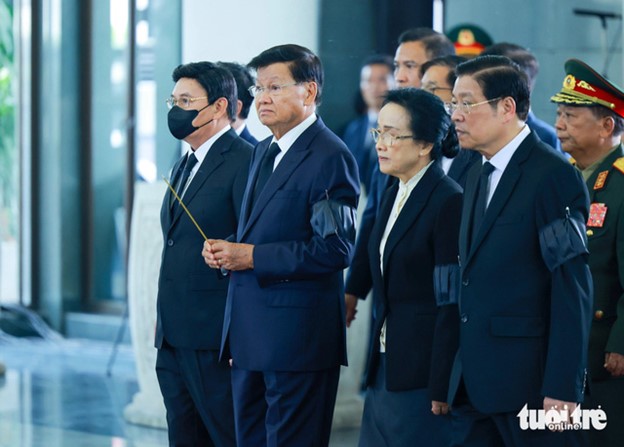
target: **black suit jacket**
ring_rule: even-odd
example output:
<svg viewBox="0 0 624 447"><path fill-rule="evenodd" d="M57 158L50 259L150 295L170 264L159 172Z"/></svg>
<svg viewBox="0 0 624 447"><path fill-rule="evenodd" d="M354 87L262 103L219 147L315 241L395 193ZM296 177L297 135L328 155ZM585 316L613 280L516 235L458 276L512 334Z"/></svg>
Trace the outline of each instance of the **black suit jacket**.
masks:
<svg viewBox="0 0 624 447"><path fill-rule="evenodd" d="M228 279L220 276L206 265L201 254L203 238L181 206L177 207L176 215L170 218L170 205L174 199L169 189L164 197L161 213L161 223L164 240L158 290L155 346L161 349L164 338L173 347L189 349L219 349L228 284ZM236 232L244 190L247 179L251 154L251 146L236 135L235 131L230 129L213 144L191 182L182 200L208 238L223 239ZM186 155L174 165L172 186L180 174L180 166Z"/></svg>
<svg viewBox="0 0 624 447"><path fill-rule="evenodd" d="M462 188L465 188L466 181L468 172L473 165L481 160L481 155L475 151L465 149L461 149L457 155L453 160L447 174L450 178L457 182Z"/></svg>
<svg viewBox="0 0 624 447"><path fill-rule="evenodd" d="M545 396L566 401L582 402L586 376L588 336L591 321L592 287L587 262L587 251L584 239L588 208L588 196L580 174L562 157L531 133L522 142L510 160L495 191L473 244L470 235L474 200L480 173L480 164L476 164L469 174L465 190L460 235L461 286L460 311L460 347L451 382L451 403L462 376L472 405L483 413L518 412L526 403L531 408L541 408Z"/></svg>
<svg viewBox="0 0 624 447"><path fill-rule="evenodd" d="M430 167L411 193L389 235L384 249L383 276L380 267L380 245L398 190L396 182L384 196L379 216L372 231L369 247L370 266L373 277L373 293L376 318L369 357L368 385L372 384L379 362L379 338L384 321L386 321L386 386L388 391L400 391L427 387L433 400L446 401L451 368L457 347L458 315L456 306L458 282L458 237L462 199L461 188L447 177L437 163Z"/></svg>

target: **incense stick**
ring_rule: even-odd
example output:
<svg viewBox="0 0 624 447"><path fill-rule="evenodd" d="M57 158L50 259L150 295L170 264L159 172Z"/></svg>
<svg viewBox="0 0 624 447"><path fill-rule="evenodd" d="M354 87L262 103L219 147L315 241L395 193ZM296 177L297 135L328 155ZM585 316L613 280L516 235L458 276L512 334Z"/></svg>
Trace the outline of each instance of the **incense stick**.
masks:
<svg viewBox="0 0 624 447"><path fill-rule="evenodd" d="M207 241L208 239L194 218L186 206L176 192L172 186L163 175L163 179L166 183L171 191L193 223L201 234L203 238Z"/></svg>

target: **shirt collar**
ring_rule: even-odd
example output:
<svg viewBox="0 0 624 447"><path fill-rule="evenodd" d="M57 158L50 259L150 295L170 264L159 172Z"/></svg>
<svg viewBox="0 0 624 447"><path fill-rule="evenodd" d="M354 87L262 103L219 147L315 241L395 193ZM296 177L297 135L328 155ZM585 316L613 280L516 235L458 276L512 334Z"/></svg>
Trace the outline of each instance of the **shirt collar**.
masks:
<svg viewBox="0 0 624 447"><path fill-rule="evenodd" d="M296 126L290 130L285 134L278 141L274 136L271 143L276 142L280 148L281 152L285 153L294 143L301 135L307 129L317 120L317 116L313 113Z"/></svg>
<svg viewBox="0 0 624 447"><path fill-rule="evenodd" d="M210 138L198 148L193 152L198 161L197 166L198 167L201 165L208 152L212 146L220 137L231 129L231 126L228 124L214 135Z"/></svg>
<svg viewBox="0 0 624 447"><path fill-rule="evenodd" d="M504 171L509 162L516 151L525 138L529 135L531 131L527 125L525 124L519 133L506 145L488 160L484 156L482 159L482 163L489 161L497 170Z"/></svg>

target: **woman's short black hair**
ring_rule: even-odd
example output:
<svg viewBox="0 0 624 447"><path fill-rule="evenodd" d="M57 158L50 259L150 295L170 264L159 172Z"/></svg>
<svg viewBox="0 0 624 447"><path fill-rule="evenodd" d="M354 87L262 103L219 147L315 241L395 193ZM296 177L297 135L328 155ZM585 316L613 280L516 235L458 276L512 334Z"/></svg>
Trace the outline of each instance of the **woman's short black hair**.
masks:
<svg viewBox="0 0 624 447"><path fill-rule="evenodd" d="M410 123L410 128L415 140L433 144L433 148L430 154L433 161L443 156L451 158L456 156L459 151L459 145L454 125L441 99L434 95L421 89L406 88L389 91L383 105L391 103L399 105L407 111Z"/></svg>

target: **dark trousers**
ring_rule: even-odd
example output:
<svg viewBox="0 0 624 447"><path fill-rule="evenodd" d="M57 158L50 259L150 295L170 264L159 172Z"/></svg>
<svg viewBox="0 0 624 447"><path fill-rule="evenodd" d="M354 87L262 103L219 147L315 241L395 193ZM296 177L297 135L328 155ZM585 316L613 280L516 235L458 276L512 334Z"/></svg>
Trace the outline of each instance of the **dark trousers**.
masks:
<svg viewBox="0 0 624 447"><path fill-rule="evenodd" d="M484 414L473 407L468 398L462 381L458 390L452 410L453 414L452 423L452 446L472 447L587 447L587 433L581 430L572 430L560 432L553 432L547 429L543 430L522 430L517 416L518 412L506 413Z"/></svg>
<svg viewBox="0 0 624 447"><path fill-rule="evenodd" d="M328 445L329 441L340 370L339 366L326 370L310 372L261 372L242 370L233 365L232 372L232 384L237 442L240 447L283 447L288 446L307 447L323 447Z"/></svg>
<svg viewBox="0 0 624 447"><path fill-rule="evenodd" d="M605 411L607 418L607 426L602 430L597 430L593 429L589 431L589 439L591 447L619 447L624 445L624 377L619 377L591 383L591 394L583 405L584 409L596 409L600 408Z"/></svg>
<svg viewBox="0 0 624 447"><path fill-rule="evenodd" d="M167 412L168 433L170 446L180 447L227 446L236 446L234 424L230 369L227 362L219 362L219 352L210 350L176 349L166 343L158 351L156 365L157 376Z"/></svg>

